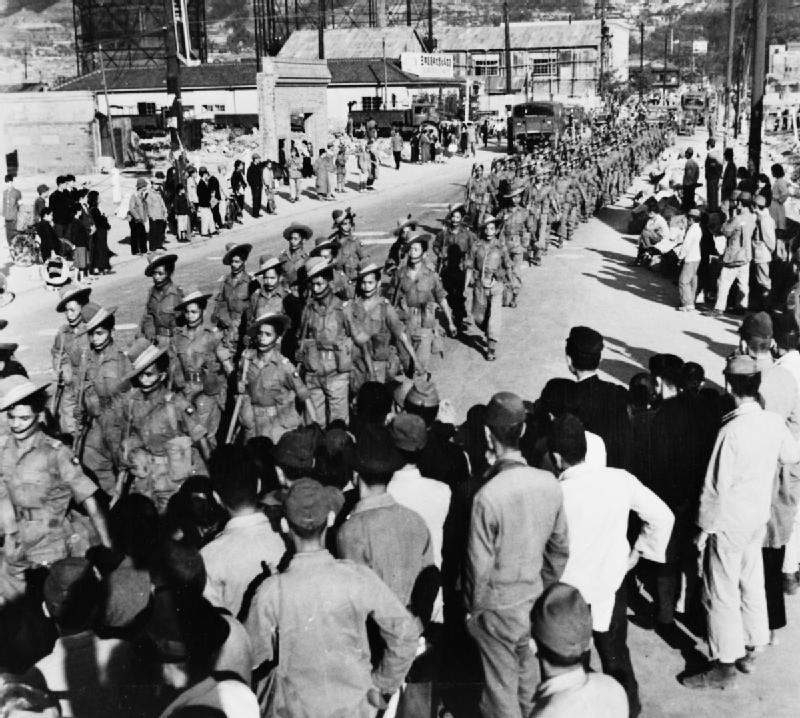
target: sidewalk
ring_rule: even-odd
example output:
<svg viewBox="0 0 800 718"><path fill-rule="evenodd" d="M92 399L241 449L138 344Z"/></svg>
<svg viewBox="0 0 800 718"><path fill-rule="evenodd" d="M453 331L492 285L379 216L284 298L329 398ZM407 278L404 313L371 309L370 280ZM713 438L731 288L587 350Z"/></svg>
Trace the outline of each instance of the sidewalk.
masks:
<svg viewBox="0 0 800 718"><path fill-rule="evenodd" d="M173 235L167 235L167 251L190 255L207 249L214 243L237 242L243 233L252 233L253 228L273 229L276 222L284 226L293 221L300 221L310 211L328 204L333 209L344 206L357 207L364 197L385 195L398 187L413 184L423 178L428 179L432 173L455 164L463 166L463 183L467 179L472 163L476 161L489 162L497 154L490 151L480 150L476 159L454 156L442 164L415 165L404 162L399 171L383 164L380 168L374 191L356 192L355 165L352 157L348 169L347 192L335 194L335 201L317 200L314 188L314 177L304 181L300 202L289 203L289 187L281 184L276 192L277 215L264 214L258 219L252 218L246 208L243 218L244 224L223 231L213 239L199 239L196 234L190 244L178 244ZM100 191L100 205L110 221L109 247L117 256L112 258L113 275L97 277L89 281L95 286L107 286L129 266L138 266L144 261L144 257L131 255L128 242L130 233L127 221L115 216L120 205L113 202L111 174L96 174L77 178L76 186L86 182L88 188ZM26 293L38 291L46 292L39 270L40 266L24 269L8 264L0 265L0 270L7 273L9 290L17 295L17 303ZM39 176L18 178L15 184L23 192L23 205L32 205L36 195L36 187L43 182L55 190L54 178ZM122 203L126 202L135 187L136 180L144 175L143 171L131 170L120 174L120 191ZM378 234L385 238L390 236L397 217L391 216ZM248 190L246 207L250 198Z"/></svg>

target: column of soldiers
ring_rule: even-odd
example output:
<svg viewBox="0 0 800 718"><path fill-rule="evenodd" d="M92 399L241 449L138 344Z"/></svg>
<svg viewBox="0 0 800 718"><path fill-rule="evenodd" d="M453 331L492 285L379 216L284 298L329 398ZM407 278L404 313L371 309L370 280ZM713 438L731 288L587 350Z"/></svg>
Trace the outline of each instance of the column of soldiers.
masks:
<svg viewBox="0 0 800 718"><path fill-rule="evenodd" d="M412 217L401 221L386 266L370 261L354 234L355 216L349 209L334 211L332 233L313 239L312 228L294 223L285 229L286 249L277 256L260 256L256 270L248 272L251 244L228 244L222 262L228 269L214 293L181 289L173 279L178 259L173 253L152 256L144 273L152 282L135 340L124 352L115 340L116 306L102 307L91 301L91 288L74 286L63 289L56 308L67 320L56 334L52 355L57 384L53 392L19 374L5 378L0 385L0 409L6 418L0 429L0 528L6 537L0 581L0 601L24 591L26 570L109 541L101 508L129 493L146 494L163 513L188 476L205 473L215 444L265 436L276 443L283 433L302 424L348 424L351 400L366 382L393 382L429 372L444 349L443 335L470 334L488 361L495 360L503 306L516 307L526 260L538 266L550 246L560 247L602 205L615 201L627 188L636 172L662 149L659 133L637 128L533 152L496 161L487 175L478 166L467 186L464 205L451 206L437 236L419 230ZM51 418L48 433L43 430L42 417Z"/></svg>

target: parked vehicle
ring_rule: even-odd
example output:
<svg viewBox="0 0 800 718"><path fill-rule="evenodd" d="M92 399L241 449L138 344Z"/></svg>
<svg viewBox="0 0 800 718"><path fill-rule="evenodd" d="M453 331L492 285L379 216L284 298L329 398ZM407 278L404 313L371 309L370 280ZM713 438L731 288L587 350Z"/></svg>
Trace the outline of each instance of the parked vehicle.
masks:
<svg viewBox="0 0 800 718"><path fill-rule="evenodd" d="M565 117L563 105L556 102L539 101L518 104L512 107L508 120L508 152L514 152L517 144L522 145L527 151L536 144L545 143L551 143L556 147L565 128Z"/></svg>

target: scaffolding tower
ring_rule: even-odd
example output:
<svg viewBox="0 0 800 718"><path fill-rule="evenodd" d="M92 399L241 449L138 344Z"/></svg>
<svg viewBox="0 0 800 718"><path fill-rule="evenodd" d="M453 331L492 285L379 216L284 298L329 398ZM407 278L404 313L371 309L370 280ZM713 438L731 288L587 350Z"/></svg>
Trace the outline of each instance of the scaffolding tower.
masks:
<svg viewBox="0 0 800 718"><path fill-rule="evenodd" d="M179 61L183 64L195 64L207 60L207 45L205 0L106 0L73 0L73 11L77 68L79 76L99 69L101 52L105 67L121 69L136 67L163 68L167 51L167 28L174 28Z"/></svg>

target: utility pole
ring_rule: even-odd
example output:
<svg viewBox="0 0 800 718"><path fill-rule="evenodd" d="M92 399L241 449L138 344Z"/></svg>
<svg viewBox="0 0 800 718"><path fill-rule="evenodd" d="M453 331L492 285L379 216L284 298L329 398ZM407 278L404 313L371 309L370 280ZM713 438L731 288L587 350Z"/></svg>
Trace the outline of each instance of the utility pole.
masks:
<svg viewBox="0 0 800 718"><path fill-rule="evenodd" d="M512 94L512 74L511 59L510 36L509 13L508 2L505 0L503 7L504 33L504 54L506 70L506 94Z"/></svg>
<svg viewBox="0 0 800 718"><path fill-rule="evenodd" d="M606 69L606 53L607 49L606 44L607 31L606 18L606 0L601 0L600 10L601 14L600 35L600 62L598 82L598 94L602 100L604 89L604 76Z"/></svg>
<svg viewBox="0 0 800 718"><path fill-rule="evenodd" d="M113 157L115 168L117 165L117 158L113 130L111 122L111 111L108 93L108 89L105 71L102 44L98 44L98 49L102 81L103 85L104 97L106 105L107 125L110 140L112 159Z"/></svg>
<svg viewBox="0 0 800 718"><path fill-rule="evenodd" d="M183 131L184 121L181 97L180 68L177 45L174 11L174 6L172 0L164 0L165 25L164 29L165 35L167 86L167 92L174 95L172 114L175 119L177 136L172 144L183 144Z"/></svg>
<svg viewBox="0 0 800 718"><path fill-rule="evenodd" d="M749 133L749 158L755 176L759 173L761 157L761 140L764 109L763 104L766 74L766 40L768 0L753 0L754 32L755 36L752 65L751 107Z"/></svg>
<svg viewBox="0 0 800 718"><path fill-rule="evenodd" d="M382 39L382 50L383 72L383 109L386 109L388 105L388 78L387 73L386 50L386 41L385 36Z"/></svg>
<svg viewBox="0 0 800 718"><path fill-rule="evenodd" d="M406 25L410 27L412 24L412 4L411 0L406 0Z"/></svg>
<svg viewBox="0 0 800 718"><path fill-rule="evenodd" d="M325 52L324 35L326 12L325 0L319 0L318 38L318 59L325 59Z"/></svg>
<svg viewBox="0 0 800 718"><path fill-rule="evenodd" d="M669 33L668 29L665 33L664 44L664 62L662 79L663 85L663 98L664 104L666 104L667 92L667 88L668 74L667 70L668 58L668 51Z"/></svg>
<svg viewBox="0 0 800 718"><path fill-rule="evenodd" d="M433 0L428 0L427 10L428 14L427 21L428 19L428 52L431 53L434 51L433 19Z"/></svg>
<svg viewBox="0 0 800 718"><path fill-rule="evenodd" d="M643 100L644 80L644 64L643 59L644 55L643 51L644 39L644 22L639 22L640 36L640 49L639 66L640 70L639 95L640 104Z"/></svg>

